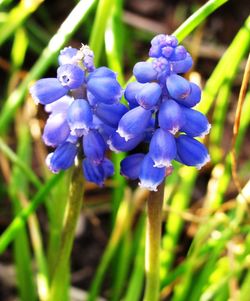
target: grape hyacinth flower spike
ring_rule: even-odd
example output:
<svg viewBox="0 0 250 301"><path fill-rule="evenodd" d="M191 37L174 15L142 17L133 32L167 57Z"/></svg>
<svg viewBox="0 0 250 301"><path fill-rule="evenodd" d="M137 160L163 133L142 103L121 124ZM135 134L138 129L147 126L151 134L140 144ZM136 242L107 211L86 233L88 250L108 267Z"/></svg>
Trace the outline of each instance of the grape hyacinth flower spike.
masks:
<svg viewBox="0 0 250 301"><path fill-rule="evenodd" d="M133 71L136 81L128 84L125 90L124 96L128 103L130 110L124 114L118 124L117 132L112 135L107 143L117 151L130 151L141 142L149 143L149 149L147 154L135 154L124 159L121 163L121 172L125 177L133 179L138 178L140 182L139 185L152 191L157 191L157 187L162 183L165 177L173 172L172 161L175 160L187 166L194 166L199 169L209 161L209 155L205 146L194 138L203 137L209 133L210 125L205 115L197 111L193 107L201 100L201 90L198 85L187 80L181 74L187 72L192 66L192 59L190 55L182 45L178 45L177 39L173 36L161 34L152 39L149 54L151 61L139 62L135 65Z"/></svg>
<svg viewBox="0 0 250 301"><path fill-rule="evenodd" d="M45 110L49 113L49 117L46 123L43 134L43 139L46 145L56 148L54 152L50 153L47 158L46 162L50 170L55 173L69 168L73 165L77 155L81 154L83 160L82 167L83 172L86 179L99 185L103 186L105 179L114 173L114 168L112 162L104 156L108 146L108 139L116 130L120 119L128 110L125 106L119 103L122 93L121 87L117 80L116 75L113 71L106 67L95 68L93 51L86 45L82 45L80 50L68 46L61 51L58 58L59 65L56 78L46 78L38 80L29 90L35 102L45 105Z"/></svg>

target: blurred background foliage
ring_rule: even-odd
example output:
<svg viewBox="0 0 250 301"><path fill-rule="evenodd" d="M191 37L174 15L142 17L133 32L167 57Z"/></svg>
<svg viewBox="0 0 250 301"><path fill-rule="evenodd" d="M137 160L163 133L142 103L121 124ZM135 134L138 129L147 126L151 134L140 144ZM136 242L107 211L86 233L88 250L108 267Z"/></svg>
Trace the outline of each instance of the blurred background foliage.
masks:
<svg viewBox="0 0 250 301"><path fill-rule="evenodd" d="M161 300L185 301L231 300L250 301L250 238L249 233L250 167L249 148L250 94L248 90L240 106L238 99L250 46L250 32L249 1L210 1L210 6L200 14L195 23L181 27L186 19L204 5L205 1L142 0L106 0L58 1L26 0L20 1L0 0L0 207L0 299L5 301L18 300L27 301L46 300L58 250L67 196L70 171L53 176L47 169L44 160L49 150L44 145L41 138L46 116L42 108L34 104L28 93L28 88L33 81L41 77L53 77L56 72L58 51L65 46L80 47L82 43L90 45L94 51L97 66L107 65L118 73L118 79L124 85L131 77L133 65L138 61L146 59L151 39L156 33L176 34L194 58L194 68L185 76L203 87L203 97L198 109L207 114L212 126L211 133L205 142L211 154L211 162L201 171L188 167L175 166L175 171L166 181L164 202L161 257ZM106 187L102 189L85 182L83 208L78 224L68 274L61 286L65 289L63 300L90 300L110 300L141 301L144 282L144 240L145 220L144 205L148 192L137 188L137 183L124 180L119 174L119 163L125 154L111 155L117 171L114 177L106 182ZM242 108L239 130L234 134L236 106Z"/></svg>

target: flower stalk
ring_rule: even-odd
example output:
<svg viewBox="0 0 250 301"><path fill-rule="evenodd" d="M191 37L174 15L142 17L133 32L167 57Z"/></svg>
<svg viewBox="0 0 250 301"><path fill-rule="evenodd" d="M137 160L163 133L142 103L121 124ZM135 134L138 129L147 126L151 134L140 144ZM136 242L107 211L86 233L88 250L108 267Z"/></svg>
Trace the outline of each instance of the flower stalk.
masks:
<svg viewBox="0 0 250 301"><path fill-rule="evenodd" d="M84 189L82 173L81 161L79 160L75 165L72 175L71 180L69 192L69 196L67 206L65 213L64 223L62 232L61 245L57 261L52 279L50 291L49 301L62 300L64 299L64 290L63 285L67 280L68 268L68 264L72 248L77 221L80 214L81 209L82 205L82 200Z"/></svg>
<svg viewBox="0 0 250 301"><path fill-rule="evenodd" d="M161 237L162 215L162 209L164 194L164 182L158 186L158 191L151 191L148 198L147 203L147 213L146 236L146 253L145 258L146 280L146 285L145 290L144 297L143 301L159 301L159 281L160 259L160 247Z"/></svg>

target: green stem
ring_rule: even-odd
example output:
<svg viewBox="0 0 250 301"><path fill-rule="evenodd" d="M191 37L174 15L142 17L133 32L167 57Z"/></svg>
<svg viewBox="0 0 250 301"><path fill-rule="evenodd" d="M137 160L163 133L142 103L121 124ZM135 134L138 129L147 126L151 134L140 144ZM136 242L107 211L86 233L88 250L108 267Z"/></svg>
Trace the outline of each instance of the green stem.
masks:
<svg viewBox="0 0 250 301"><path fill-rule="evenodd" d="M64 289L62 284L64 284L68 269L68 264L72 248L76 225L81 209L82 205L82 201L84 189L81 163L80 159L77 165L76 165L72 175L69 192L68 204L67 205L62 233L61 245L57 259L56 267L54 273L52 277L52 282L50 292L49 300L52 301L58 300L62 300L64 296Z"/></svg>
<svg viewBox="0 0 250 301"><path fill-rule="evenodd" d="M164 182L158 188L158 192L151 192L147 201L147 215L146 238L146 253L145 257L146 279L146 285L144 297L144 301L159 301L159 282L160 260L160 247L161 237L162 215L162 209L164 193Z"/></svg>

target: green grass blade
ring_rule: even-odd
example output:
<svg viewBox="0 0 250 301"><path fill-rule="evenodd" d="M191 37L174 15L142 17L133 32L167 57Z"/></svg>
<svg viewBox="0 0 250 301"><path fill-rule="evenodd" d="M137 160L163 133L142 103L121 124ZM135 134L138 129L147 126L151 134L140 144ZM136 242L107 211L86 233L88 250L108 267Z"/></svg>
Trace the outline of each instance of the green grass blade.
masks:
<svg viewBox="0 0 250 301"><path fill-rule="evenodd" d="M17 109L22 103L27 92L28 87L32 81L42 76L50 66L56 58L60 50L75 32L81 23L88 14L93 6L96 0L81 0L75 7L68 16L62 24L56 34L53 36L48 45L44 50L39 58L32 68L29 73L18 87L17 89L13 91L6 101L2 109L0 117L0 134L2 134L6 131L7 127L11 121Z"/></svg>

